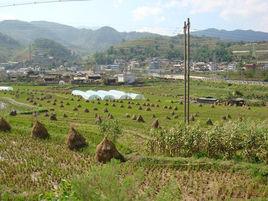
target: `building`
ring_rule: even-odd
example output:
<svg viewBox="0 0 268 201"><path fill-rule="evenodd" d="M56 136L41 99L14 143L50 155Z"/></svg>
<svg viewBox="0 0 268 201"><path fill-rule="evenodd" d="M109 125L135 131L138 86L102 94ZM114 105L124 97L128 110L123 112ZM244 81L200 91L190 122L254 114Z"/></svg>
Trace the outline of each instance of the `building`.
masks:
<svg viewBox="0 0 268 201"><path fill-rule="evenodd" d="M127 74L119 74L117 75L118 81L118 83L125 84L132 84L136 82L136 76L133 74L125 73Z"/></svg>
<svg viewBox="0 0 268 201"><path fill-rule="evenodd" d="M218 99L211 97L200 97L202 98L197 98L197 102L199 103L206 104L215 104L218 100Z"/></svg>

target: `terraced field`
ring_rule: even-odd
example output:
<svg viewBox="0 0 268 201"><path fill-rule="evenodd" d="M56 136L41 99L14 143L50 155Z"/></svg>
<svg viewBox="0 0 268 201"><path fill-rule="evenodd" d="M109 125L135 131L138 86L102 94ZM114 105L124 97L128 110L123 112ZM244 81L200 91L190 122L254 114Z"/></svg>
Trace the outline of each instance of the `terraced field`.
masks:
<svg viewBox="0 0 268 201"><path fill-rule="evenodd" d="M202 151L194 151L189 154L172 154L165 152L152 152L148 143L156 137L151 133L152 123L158 118L161 128L167 130L182 124L183 118L183 108L182 102L183 86L182 82L168 81L149 81L142 86L137 87L129 86L119 86L115 89L131 92L140 93L146 96L145 100L99 101L86 101L78 97L71 96L71 89L90 90L103 89L107 90L116 88L109 86L37 86L13 85L14 92L0 92L0 101L7 106L1 110L1 114L12 126L11 132L0 132L0 200L51 200L56 197L60 200L187 200L222 200L229 199L239 200L252 199L265 200L268 196L268 169L265 156L268 152L268 143L267 128L268 110L267 106L268 96L268 86L256 86L230 85L223 83L193 81L192 86L191 113L194 117L191 122L191 126L198 126L202 132L207 130L212 131L214 127L206 124L209 117L216 126L227 128L234 122L248 122L248 127L244 125L245 134L253 132L257 129L261 136L262 149L249 148L257 155L245 155L244 151L249 149L248 145L241 148L231 157L221 153L215 156L208 155ZM103 122L116 120L123 131L116 143L117 148L129 160L122 164L114 162L104 165L98 164L94 158L96 146L100 143L104 136L100 131L100 127L96 122L96 115L100 115ZM207 96L213 96L223 101L231 96L238 90L247 101L246 107L225 106L224 103L216 105L201 105L195 102L196 97ZM75 127L86 139L89 146L78 151L70 151L66 144L67 133L70 126ZM31 137L32 124L37 120L42 122L46 127L51 137L46 140L38 140ZM133 120L135 116L143 116L144 123ZM8 115L13 108L18 112L16 116ZM51 113L56 114L56 120L50 120Z"/></svg>

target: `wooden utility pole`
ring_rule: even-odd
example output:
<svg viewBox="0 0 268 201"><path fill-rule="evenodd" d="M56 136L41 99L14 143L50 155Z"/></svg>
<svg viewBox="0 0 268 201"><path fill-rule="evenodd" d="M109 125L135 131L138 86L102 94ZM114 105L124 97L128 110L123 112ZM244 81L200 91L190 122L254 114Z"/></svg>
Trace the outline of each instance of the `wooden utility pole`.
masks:
<svg viewBox="0 0 268 201"><path fill-rule="evenodd" d="M185 125L187 122L187 118L188 120L187 115L187 36L186 38L187 27L186 20L184 23L184 121Z"/></svg>
<svg viewBox="0 0 268 201"><path fill-rule="evenodd" d="M189 124L190 120L190 20L188 17L187 21L184 22L184 120L185 124Z"/></svg>
<svg viewBox="0 0 268 201"><path fill-rule="evenodd" d="M188 87L187 96L187 123L189 124L190 119L189 115L190 117L190 20L188 17L187 22L187 70L188 76L187 83Z"/></svg>

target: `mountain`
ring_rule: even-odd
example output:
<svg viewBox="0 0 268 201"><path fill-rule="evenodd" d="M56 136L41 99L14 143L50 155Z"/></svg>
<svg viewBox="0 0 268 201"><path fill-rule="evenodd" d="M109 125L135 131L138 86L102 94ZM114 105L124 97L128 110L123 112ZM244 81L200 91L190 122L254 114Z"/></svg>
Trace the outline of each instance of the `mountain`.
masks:
<svg viewBox="0 0 268 201"><path fill-rule="evenodd" d="M246 42L253 42L268 41L268 33L250 30L236 30L232 31L220 30L213 28L208 29L199 31L192 32L193 35L202 37L202 36L219 38L219 39L223 40L239 42L241 41Z"/></svg>
<svg viewBox="0 0 268 201"><path fill-rule="evenodd" d="M27 45L35 40L39 38L44 38L56 41L69 48L81 54L85 54L92 53L105 50L112 45L120 44L123 41L143 38L157 36L157 34L148 33L128 32L119 32L114 29L110 27L103 27L96 30L86 29L81 29L57 23L43 21L39 21L27 22L15 20L8 20L0 22L0 32L1 32L13 38L23 44Z"/></svg>
<svg viewBox="0 0 268 201"><path fill-rule="evenodd" d="M68 65L73 64L80 59L71 51L59 43L56 42L52 40L46 39L37 39L33 42L32 47L32 61L34 64L38 64L40 66L46 66L44 67L55 66L53 67L59 66L63 64L67 64Z"/></svg>
<svg viewBox="0 0 268 201"><path fill-rule="evenodd" d="M4 34L0 33L0 63L2 63L7 62L10 58L14 56L15 53L21 48L21 44L17 41L10 37Z"/></svg>

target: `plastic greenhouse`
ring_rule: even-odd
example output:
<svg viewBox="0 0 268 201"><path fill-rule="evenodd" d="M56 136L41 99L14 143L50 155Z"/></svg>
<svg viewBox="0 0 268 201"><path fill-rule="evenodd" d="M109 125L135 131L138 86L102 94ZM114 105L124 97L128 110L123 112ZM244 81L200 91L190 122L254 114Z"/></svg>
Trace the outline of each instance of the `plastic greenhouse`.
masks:
<svg viewBox="0 0 268 201"><path fill-rule="evenodd" d="M126 93L121 91L115 90L110 90L109 93L114 94L112 95L116 98L114 99L131 99L131 97Z"/></svg>
<svg viewBox="0 0 268 201"><path fill-rule="evenodd" d="M8 86L0 86L0 91L13 91L13 88Z"/></svg>
<svg viewBox="0 0 268 201"><path fill-rule="evenodd" d="M130 93L126 94L130 97L131 97L131 99L139 100L144 99L144 96L140 94Z"/></svg>
<svg viewBox="0 0 268 201"><path fill-rule="evenodd" d="M114 90L107 91L101 90L96 91L90 90L86 91L86 92L78 90L74 90L73 92L72 90L72 95L76 96L80 96L85 99L88 100L94 100L98 99L105 100L122 99L135 99L137 100L144 99L144 96L140 94L130 93L126 93L122 91Z"/></svg>

